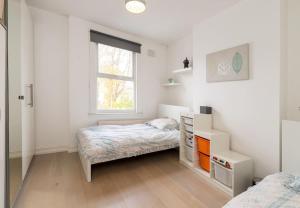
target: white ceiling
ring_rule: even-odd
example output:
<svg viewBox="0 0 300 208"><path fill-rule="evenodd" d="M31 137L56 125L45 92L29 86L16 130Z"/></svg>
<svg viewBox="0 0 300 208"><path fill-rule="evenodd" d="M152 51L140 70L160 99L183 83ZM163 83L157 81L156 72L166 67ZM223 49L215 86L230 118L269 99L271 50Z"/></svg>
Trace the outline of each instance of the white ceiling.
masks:
<svg viewBox="0 0 300 208"><path fill-rule="evenodd" d="M241 0L146 0L147 4L147 8L145 12L141 14L130 14L125 8L125 0L27 0L30 5L43 9L66 15L73 15L106 26L116 29L145 37L167 44L182 37L190 32L194 24L198 23L207 18L210 17L240 1Z"/></svg>

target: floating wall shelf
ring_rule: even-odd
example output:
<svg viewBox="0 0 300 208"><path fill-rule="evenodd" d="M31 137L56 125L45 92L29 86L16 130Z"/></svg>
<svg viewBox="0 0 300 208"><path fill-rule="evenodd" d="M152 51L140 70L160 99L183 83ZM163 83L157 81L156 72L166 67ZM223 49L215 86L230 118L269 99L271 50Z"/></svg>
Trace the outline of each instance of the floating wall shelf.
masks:
<svg viewBox="0 0 300 208"><path fill-rule="evenodd" d="M178 74L183 73L192 72L193 68L191 67L182 69L174 70L173 72L174 74Z"/></svg>
<svg viewBox="0 0 300 208"><path fill-rule="evenodd" d="M167 87L180 86L182 85L182 83L178 83L174 82L176 83L168 83L162 84L162 86Z"/></svg>

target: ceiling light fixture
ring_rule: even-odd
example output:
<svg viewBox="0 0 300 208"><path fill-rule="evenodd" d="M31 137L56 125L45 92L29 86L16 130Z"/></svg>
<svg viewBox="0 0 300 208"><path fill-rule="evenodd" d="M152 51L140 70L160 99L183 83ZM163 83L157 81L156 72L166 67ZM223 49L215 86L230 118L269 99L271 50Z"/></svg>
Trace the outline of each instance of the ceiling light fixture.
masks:
<svg viewBox="0 0 300 208"><path fill-rule="evenodd" d="M138 14L144 12L146 8L146 1L144 0L125 0L126 9L130 12L136 14Z"/></svg>

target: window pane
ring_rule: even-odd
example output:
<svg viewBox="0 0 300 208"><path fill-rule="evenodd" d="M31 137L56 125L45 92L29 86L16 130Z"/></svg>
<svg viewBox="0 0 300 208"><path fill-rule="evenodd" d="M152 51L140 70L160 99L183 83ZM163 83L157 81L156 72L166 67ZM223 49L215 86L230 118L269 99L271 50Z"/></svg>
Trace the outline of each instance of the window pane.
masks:
<svg viewBox="0 0 300 208"><path fill-rule="evenodd" d="M130 81L126 81L113 79L101 78L97 77L97 110L134 110L135 108L134 97L135 97L134 88L134 82Z"/></svg>
<svg viewBox="0 0 300 208"><path fill-rule="evenodd" d="M100 73L104 73L121 76L132 77L133 75L133 52L122 49L109 46L101 44L98 44L98 72Z"/></svg>

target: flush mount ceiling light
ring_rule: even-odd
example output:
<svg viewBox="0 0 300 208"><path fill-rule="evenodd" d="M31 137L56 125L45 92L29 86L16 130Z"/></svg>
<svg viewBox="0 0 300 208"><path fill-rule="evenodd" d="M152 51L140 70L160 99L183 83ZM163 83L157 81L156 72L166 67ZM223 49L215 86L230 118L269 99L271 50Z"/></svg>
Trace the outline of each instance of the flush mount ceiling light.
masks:
<svg viewBox="0 0 300 208"><path fill-rule="evenodd" d="M144 0L125 0L126 9L130 12L136 14L138 14L144 12L146 8L146 1Z"/></svg>

